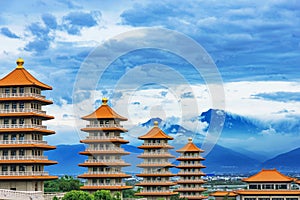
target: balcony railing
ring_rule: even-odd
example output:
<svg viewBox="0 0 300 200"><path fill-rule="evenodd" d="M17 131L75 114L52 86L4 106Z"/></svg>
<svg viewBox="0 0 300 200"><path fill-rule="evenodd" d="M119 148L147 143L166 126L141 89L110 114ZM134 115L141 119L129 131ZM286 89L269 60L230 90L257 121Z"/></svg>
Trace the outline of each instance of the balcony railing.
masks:
<svg viewBox="0 0 300 200"><path fill-rule="evenodd" d="M120 159L121 160L98 160L92 159L88 159L84 161L87 163L126 163L124 161Z"/></svg>
<svg viewBox="0 0 300 200"><path fill-rule="evenodd" d="M0 156L0 160L48 160L48 157L46 156L32 156L26 155L28 156Z"/></svg>
<svg viewBox="0 0 300 200"><path fill-rule="evenodd" d="M118 148L114 147L108 148L102 147L104 148L94 148L90 147L85 150L87 151L115 151L124 152L124 149L122 148Z"/></svg>
<svg viewBox="0 0 300 200"><path fill-rule="evenodd" d="M123 137L115 136L87 136L86 139L96 140L100 140L115 139L125 139Z"/></svg>
<svg viewBox="0 0 300 200"><path fill-rule="evenodd" d="M90 171L83 174L87 174L91 175L92 173L92 175L103 174L125 174L121 171L103 171L105 172L97 171Z"/></svg>
<svg viewBox="0 0 300 200"><path fill-rule="evenodd" d="M36 172L30 171L1 171L0 174L0 176L48 176L49 174L48 172L42 171L34 171Z"/></svg>
<svg viewBox="0 0 300 200"><path fill-rule="evenodd" d="M163 146L170 147L171 145L170 144L162 143L145 143L141 145L144 146Z"/></svg>
<svg viewBox="0 0 300 200"><path fill-rule="evenodd" d="M19 97L37 97L35 98L45 99L45 96L39 94L33 93L0 93L0 98L4 98Z"/></svg>
<svg viewBox="0 0 300 200"><path fill-rule="evenodd" d="M169 174L173 174L171 172L167 171L163 171L159 172L155 171L142 171L141 175L142 174L147 174L156 175Z"/></svg>
<svg viewBox="0 0 300 200"><path fill-rule="evenodd" d="M123 126L119 124L90 124L85 127L90 128L112 128L110 127L115 128L113 127L123 128Z"/></svg>
<svg viewBox="0 0 300 200"><path fill-rule="evenodd" d="M0 124L0 130L1 128L4 129L8 129L13 128L11 129L18 128L28 128L43 129L47 129L47 126L40 125L24 124Z"/></svg>
<svg viewBox="0 0 300 200"><path fill-rule="evenodd" d="M124 183L85 183L84 186L126 186L126 184Z"/></svg>
<svg viewBox="0 0 300 200"><path fill-rule="evenodd" d="M158 156L167 156L165 155L170 156L168 155L172 156L170 153L166 152L155 153L153 152L146 152L148 153L143 153L140 155L145 156L153 156L151 155Z"/></svg>
<svg viewBox="0 0 300 200"><path fill-rule="evenodd" d="M142 165L167 165L165 166L172 164L169 162L143 162L139 164Z"/></svg>
<svg viewBox="0 0 300 200"><path fill-rule="evenodd" d="M191 174L196 174L194 175L201 174L205 174L201 171L197 171L191 172L193 171L189 172L181 172L181 170L178 174L178 175Z"/></svg>
<svg viewBox="0 0 300 200"><path fill-rule="evenodd" d="M46 141L38 140L0 140L0 145L3 144L47 144L47 142Z"/></svg>
<svg viewBox="0 0 300 200"><path fill-rule="evenodd" d="M46 111L39 110L37 109L25 108L21 109L23 108L18 108L16 109L0 109L0 113L27 113L29 112L41 114L46 114Z"/></svg>

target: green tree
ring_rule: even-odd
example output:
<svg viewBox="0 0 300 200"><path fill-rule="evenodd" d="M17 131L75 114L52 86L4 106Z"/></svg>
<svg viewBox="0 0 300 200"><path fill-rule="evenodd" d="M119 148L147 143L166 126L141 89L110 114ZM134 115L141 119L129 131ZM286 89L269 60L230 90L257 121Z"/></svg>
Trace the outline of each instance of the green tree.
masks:
<svg viewBox="0 0 300 200"><path fill-rule="evenodd" d="M74 191L67 192L62 199L63 200L93 200L93 196L88 193L89 192L80 191L72 190Z"/></svg>
<svg viewBox="0 0 300 200"><path fill-rule="evenodd" d="M59 200L58 197L54 196L52 200Z"/></svg>
<svg viewBox="0 0 300 200"><path fill-rule="evenodd" d="M128 190L124 190L122 191L123 195L123 198L136 198L136 196L134 194L137 192L132 189L126 189Z"/></svg>
<svg viewBox="0 0 300 200"><path fill-rule="evenodd" d="M113 198L113 200L121 200L121 193L119 192L115 192Z"/></svg>
<svg viewBox="0 0 300 200"><path fill-rule="evenodd" d="M94 200L113 200L113 196L112 198L111 194L109 190L100 190L96 191L93 195L94 195Z"/></svg>

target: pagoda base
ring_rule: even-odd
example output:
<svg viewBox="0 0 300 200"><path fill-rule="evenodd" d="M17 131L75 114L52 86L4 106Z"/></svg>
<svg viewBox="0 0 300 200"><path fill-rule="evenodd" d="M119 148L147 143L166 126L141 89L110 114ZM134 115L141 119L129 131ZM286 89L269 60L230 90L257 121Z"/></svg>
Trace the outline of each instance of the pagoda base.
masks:
<svg viewBox="0 0 300 200"><path fill-rule="evenodd" d="M21 180L15 180L9 179L11 180L5 180L1 179L0 184L0 188L3 189L9 190L24 191L44 191L44 182L41 180L27 180L29 181Z"/></svg>

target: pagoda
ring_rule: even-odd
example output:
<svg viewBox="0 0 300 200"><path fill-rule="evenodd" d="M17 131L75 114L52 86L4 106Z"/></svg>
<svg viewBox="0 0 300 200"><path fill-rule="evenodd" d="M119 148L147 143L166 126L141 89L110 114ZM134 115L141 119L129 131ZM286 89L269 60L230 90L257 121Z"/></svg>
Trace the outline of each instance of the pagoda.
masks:
<svg viewBox="0 0 300 200"><path fill-rule="evenodd" d="M3 189L23 191L44 191L44 181L59 178L56 176L51 176L43 170L45 165L49 165L56 164L56 161L51 161L44 155L44 151L54 149L57 147L48 145L46 141L43 141L43 137L56 132L48 130L46 126L42 125L43 121L53 119L54 117L46 114L46 112L42 110L42 106L54 103L40 94L44 90L51 90L51 87L39 81L28 72L23 66L24 60L20 58L17 61L17 67L5 77L0 80L0 188Z"/></svg>
<svg viewBox="0 0 300 200"><path fill-rule="evenodd" d="M145 141L139 148L145 151L138 157L143 159L143 162L137 166L144 169L141 173L136 176L141 177L144 179L139 183L135 185L143 187L142 191L134 194L138 196L143 196L150 200L164 199L169 200L171 196L177 193L170 190L170 186L176 185L176 183L171 182L170 178L176 176L170 172L170 168L175 166L169 162L169 158L175 158L168 151L174 147L168 144L168 140L173 140L173 138L164 133L158 126L158 122L154 121L154 126L148 133L138 138Z"/></svg>
<svg viewBox="0 0 300 200"><path fill-rule="evenodd" d="M129 189L133 186L126 186L122 179L132 177L122 172L122 167L129 166L131 165L124 162L121 157L130 153L125 151L119 146L130 142L121 137L121 133L127 132L119 122L128 120L116 113L107 103L109 99L103 98L102 100L102 104L95 112L81 118L90 122L86 127L81 129L83 131L88 133L88 135L84 140L79 141L88 145L84 152L80 152L80 154L89 156L88 158L84 163L78 164L80 166L89 168L87 172L77 177L87 179L86 183L80 188L83 190L93 191L100 190L109 190L112 192L120 192L125 189Z"/></svg>
<svg viewBox="0 0 300 200"><path fill-rule="evenodd" d="M200 186L206 182L202 180L201 177L206 175L201 171L201 169L206 167L201 164L201 161L205 159L199 154L204 152L203 150L199 148L192 142L192 138L189 138L187 144L182 148L176 151L181 154L177 159L181 163L176 167L180 169L179 173L177 175L181 178L176 183L180 186L179 187L176 191L180 193L180 198L184 198L189 200L192 199L203 199L208 197L206 197L201 195L202 192L207 190Z"/></svg>

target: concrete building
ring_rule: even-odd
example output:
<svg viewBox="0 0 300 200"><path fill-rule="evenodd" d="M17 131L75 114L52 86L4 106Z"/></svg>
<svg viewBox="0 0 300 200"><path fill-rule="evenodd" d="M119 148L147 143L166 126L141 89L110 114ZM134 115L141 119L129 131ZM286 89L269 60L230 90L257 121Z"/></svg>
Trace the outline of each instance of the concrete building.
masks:
<svg viewBox="0 0 300 200"><path fill-rule="evenodd" d="M82 118L90 123L86 127L81 129L83 131L88 133L86 139L79 141L88 145L88 148L79 154L88 155L88 159L83 163L78 166L87 167L88 171L84 174L77 177L87 179L86 184L80 188L83 190L93 191L100 190L110 190L111 192L122 191L122 190L132 188L132 186L126 186L122 179L131 177L131 176L122 172L122 167L129 166L131 165L124 162L121 157L130 153L129 152L125 152L121 145L130 142L121 137L121 134L127 131L119 122L128 120L118 114L107 104L108 100L105 98L102 99L102 105L94 112Z"/></svg>
<svg viewBox="0 0 300 200"><path fill-rule="evenodd" d="M55 149L57 147L48 145L46 141L43 141L43 137L55 133L54 131L47 130L47 127L43 125L43 121L55 118L47 114L42 109L43 106L52 104L52 101L46 99L41 93L44 90L51 90L51 87L41 82L34 77L23 67L24 59L18 59L16 68L6 76L0 80L0 189L16 190L21 191L43 191L44 187L44 180L58 179L58 177L49 175L44 169L44 165L50 165L58 163L47 159L44 155L44 151Z"/></svg>
<svg viewBox="0 0 300 200"><path fill-rule="evenodd" d="M143 145L137 147L145 151L138 157L143 159L144 161L137 166L143 168L143 172L136 176L143 178L143 181L135 185L144 187L142 190L134 195L146 197L149 200L165 199L169 200L171 196L178 193L171 191L169 187L177 184L170 181L171 177L176 176L170 172L170 168L175 166L169 162L169 158L175 158L167 150L174 148L168 144L168 140L173 140L173 138L164 133L158 126L158 122L154 122L154 126L148 133L138 138L144 141Z"/></svg>
<svg viewBox="0 0 300 200"><path fill-rule="evenodd" d="M176 183L180 186L179 187L176 191L180 193L180 198L184 198L189 200L196 199L204 199L208 197L206 197L201 195L202 192L207 190L200 186L206 182L200 177L205 176L205 175L201 170L201 169L206 167L201 164L201 163L204 159L200 154L204 152L203 150L199 148L193 143L191 137L190 139L189 137L188 142L185 146L178 150L176 151L180 153L180 155L177 159L181 163L176 167L180 169L179 173L176 175L180 177L180 179Z"/></svg>

